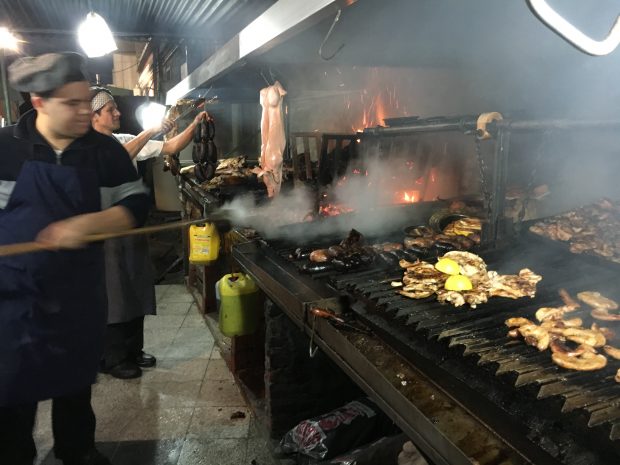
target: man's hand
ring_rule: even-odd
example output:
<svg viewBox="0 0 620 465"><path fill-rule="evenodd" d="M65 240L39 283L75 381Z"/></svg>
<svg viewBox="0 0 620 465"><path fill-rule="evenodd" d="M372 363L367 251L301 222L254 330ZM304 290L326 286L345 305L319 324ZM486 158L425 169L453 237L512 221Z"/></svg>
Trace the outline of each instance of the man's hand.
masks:
<svg viewBox="0 0 620 465"><path fill-rule="evenodd" d="M49 245L57 249L76 249L85 246L84 236L89 233L81 220L80 222L79 217L74 217L68 219L52 223L42 230L36 237L36 241L46 245Z"/></svg>
<svg viewBox="0 0 620 465"><path fill-rule="evenodd" d="M175 122L170 119L166 118L162 121L162 122L157 132L162 132L160 133L166 134L171 131L174 127L175 126Z"/></svg>
<svg viewBox="0 0 620 465"><path fill-rule="evenodd" d="M135 220L130 211L124 207L117 205L102 211L78 215L59 221L52 223L42 230L37 236L36 241L56 249L76 249L87 245L86 236L91 234L108 233L122 231L135 227Z"/></svg>
<svg viewBox="0 0 620 465"><path fill-rule="evenodd" d="M201 111L203 112L198 113L194 119L193 123L196 125L200 124L200 123L203 119L206 121L211 121L214 119L205 111Z"/></svg>

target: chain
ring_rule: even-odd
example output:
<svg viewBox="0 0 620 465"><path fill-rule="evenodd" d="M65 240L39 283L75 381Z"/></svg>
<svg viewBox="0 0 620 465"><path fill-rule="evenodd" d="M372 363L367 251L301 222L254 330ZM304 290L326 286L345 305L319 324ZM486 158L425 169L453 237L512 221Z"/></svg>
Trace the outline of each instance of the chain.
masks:
<svg viewBox="0 0 620 465"><path fill-rule="evenodd" d="M483 156L481 148L481 143L479 139L475 136L474 137L476 154L478 162L480 185L481 183L481 188L484 199L484 206L487 212L487 218L490 218L491 210L491 196L490 192L488 188L487 169L486 163Z"/></svg>
<svg viewBox="0 0 620 465"><path fill-rule="evenodd" d="M519 229L524 219L526 212L530 199L530 194L536 180L538 167L539 167L542 156L545 151L545 142L549 132L543 132L541 135L541 141L538 148L536 157L533 163L532 168L524 194L521 209L518 214L517 223L516 227Z"/></svg>

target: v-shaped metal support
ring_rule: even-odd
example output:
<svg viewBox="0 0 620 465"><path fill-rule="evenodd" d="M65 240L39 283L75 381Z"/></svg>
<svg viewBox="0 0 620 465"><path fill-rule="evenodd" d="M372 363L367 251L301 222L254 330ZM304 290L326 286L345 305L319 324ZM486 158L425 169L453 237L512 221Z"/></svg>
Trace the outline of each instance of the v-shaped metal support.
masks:
<svg viewBox="0 0 620 465"><path fill-rule="evenodd" d="M620 43L620 15L616 17L615 21L606 38L602 40L595 40L582 32L574 26L552 8L549 5L546 0L526 0L527 4L535 15L545 24L557 34L572 45L582 51L590 55L597 56L602 56L607 55L615 50Z"/></svg>

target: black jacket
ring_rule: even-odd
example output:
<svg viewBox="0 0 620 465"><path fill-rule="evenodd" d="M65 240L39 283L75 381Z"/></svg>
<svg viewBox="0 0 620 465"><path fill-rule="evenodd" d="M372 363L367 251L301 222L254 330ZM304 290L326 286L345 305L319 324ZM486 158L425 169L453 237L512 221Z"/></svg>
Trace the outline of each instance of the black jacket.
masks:
<svg viewBox="0 0 620 465"><path fill-rule="evenodd" d="M146 189L143 185L127 153L120 143L113 138L99 133L91 129L87 134L73 141L62 154L61 165L92 169L96 172L100 188L118 189L118 193L113 204L123 206L130 210L138 225L144 224L148 213L149 201ZM36 111L30 111L23 115L15 126L0 128L0 188L4 181L6 187L17 179L24 162L28 160L57 163L57 154L36 129L35 125ZM0 208L4 208L4 201L0 198ZM4 192L6 197L7 187L0 192Z"/></svg>

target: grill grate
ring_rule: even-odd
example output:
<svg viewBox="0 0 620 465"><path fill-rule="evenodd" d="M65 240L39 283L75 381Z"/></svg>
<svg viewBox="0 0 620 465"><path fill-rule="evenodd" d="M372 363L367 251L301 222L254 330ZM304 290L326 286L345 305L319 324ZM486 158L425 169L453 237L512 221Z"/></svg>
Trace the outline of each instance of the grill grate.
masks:
<svg viewBox="0 0 620 465"><path fill-rule="evenodd" d="M447 352L453 360L469 360L468 367L474 366L475 370L460 376L465 383L473 376L487 372L488 381L504 386L507 397L526 396L534 408L537 402L552 401L560 406L551 419L551 411L544 410L549 419L560 420L564 417L573 430L603 429L603 433L597 436L605 444L620 439L620 385L613 380L620 363L608 357L608 367L595 372L572 372L561 368L552 363L550 351L541 352L519 340L508 338L504 320L512 316L522 316L535 320L534 314L541 306L556 306L562 303L556 291L563 286L573 295L582 290L598 290L610 296L609 289L614 289L615 273L572 258L572 264L568 264L565 256L542 256L537 258L531 255L519 260L515 252L486 261L490 269L506 269L505 263L513 263L506 271L513 272L526 266L543 275L536 298L515 300L495 298L475 309L455 308L429 299L418 301L411 300L397 294L384 279L386 275L399 270L377 271L361 276L331 276L330 281L333 286L348 293L355 299L364 301L366 311L383 319L389 328L398 329L406 334L405 343L410 345L412 352L417 351L416 343L432 341L443 345L447 351L435 354L436 362L445 362ZM588 312L582 308L570 315L583 318L585 327L591 322ZM620 444L614 443L614 448L620 451ZM494 392L490 386L488 392Z"/></svg>
<svg viewBox="0 0 620 465"><path fill-rule="evenodd" d="M437 370L444 370L504 411L512 409L511 415L529 429L528 437L565 464L589 463L589 450L601 451L616 458L620 456L620 385L613 380L620 363L608 357L608 367L595 372L574 372L560 368L553 363L550 351L540 352L522 341L509 338L504 322L508 317L521 316L535 320L535 312L539 307L562 305L557 291L563 287L573 295L584 290L599 291L619 301L620 293L614 293L617 272L571 254L563 254L555 248L535 249L530 243L520 242L508 250L482 254L489 268L502 273L514 273L526 267L543 276L535 298L510 299L494 298L474 309L441 304L434 299L412 300L398 294L389 282L402 279L403 270L397 267L374 266L347 272L329 271L311 275L317 280L348 296L351 301L361 303L363 310L357 315L405 357L414 360L421 355L432 361ZM270 244L285 261L296 250L289 245ZM570 315L584 319L584 326L588 327L592 320L584 307ZM323 248L334 240L308 245L311 250ZM294 260L299 271L309 260ZM586 445L577 446L571 438L583 438ZM612 345L620 346L620 341L616 338Z"/></svg>

